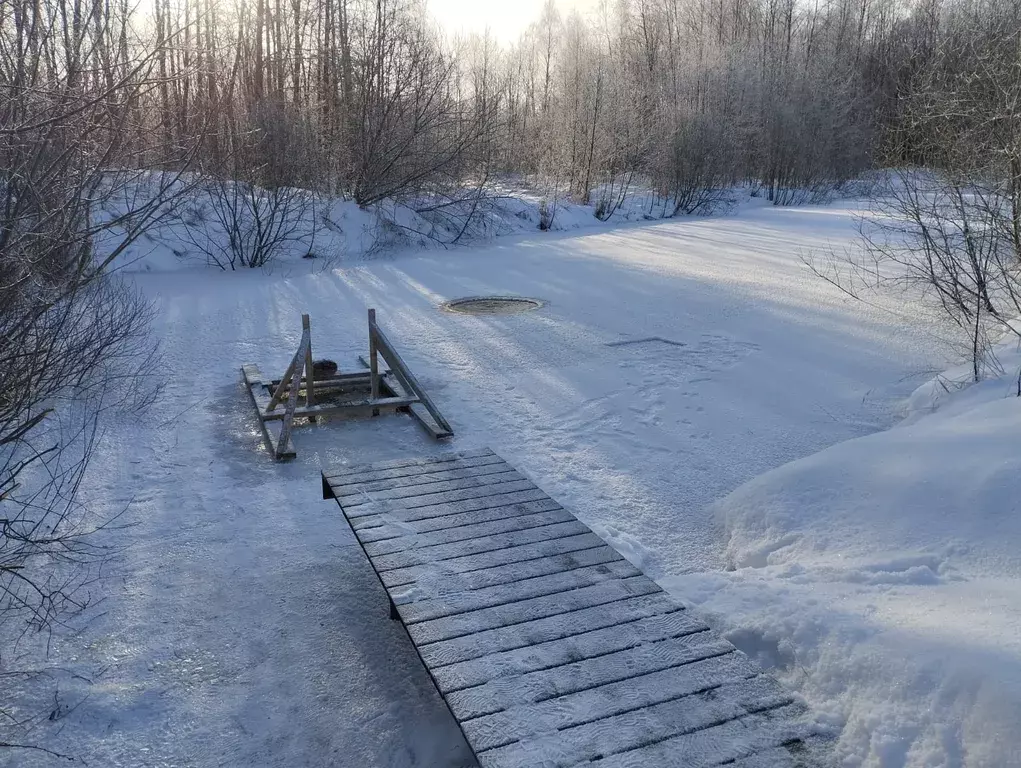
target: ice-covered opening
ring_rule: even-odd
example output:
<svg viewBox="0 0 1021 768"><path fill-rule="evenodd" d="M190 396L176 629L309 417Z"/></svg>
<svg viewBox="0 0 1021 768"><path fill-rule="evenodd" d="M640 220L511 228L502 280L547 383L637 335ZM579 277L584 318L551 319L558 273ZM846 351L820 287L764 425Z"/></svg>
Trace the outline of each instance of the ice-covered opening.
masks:
<svg viewBox="0 0 1021 768"><path fill-rule="evenodd" d="M449 311L471 314L487 315L496 314L512 314L530 311L540 308L544 302L532 298L509 296L480 296L456 299L443 303L442 308Z"/></svg>

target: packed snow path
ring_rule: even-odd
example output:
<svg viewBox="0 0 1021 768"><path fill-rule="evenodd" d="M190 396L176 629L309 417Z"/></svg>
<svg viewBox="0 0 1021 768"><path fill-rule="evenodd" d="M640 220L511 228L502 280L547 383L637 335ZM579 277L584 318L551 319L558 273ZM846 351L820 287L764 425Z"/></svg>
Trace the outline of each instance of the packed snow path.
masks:
<svg viewBox="0 0 1021 768"><path fill-rule="evenodd" d="M470 752L403 631L379 609L386 599L351 534L322 502L317 476L323 466L392 459L437 450L409 418L391 417L304 429L297 436L298 461L282 465L269 460L237 371L248 360L279 376L298 345L301 312L312 313L314 350L350 369L365 350L365 309L375 306L381 324L455 429L454 450L491 445L653 579L718 569L722 563L720 538L707 505L761 472L892 423L891 405L943 361L911 307L899 315L862 307L806 271L799 255L849 246L855 235L851 210L840 208L775 209L763 206L720 218L675 221L576 236L537 235L459 251L432 251L310 273L307 265L281 265L273 272L218 273L203 269L137 276L141 289L158 301L166 388L157 409L145 420L112 421L83 492L99 513L124 514L109 535L120 556L105 572L104 595L83 632L54 636L47 676L25 684L23 716L39 719L26 739L101 766L329 766L462 768L474 764ZM439 310L442 300L486 293L533 296L549 302L537 312L472 318ZM46 755L0 753L0 765L53 765Z"/></svg>
<svg viewBox="0 0 1021 768"><path fill-rule="evenodd" d="M421 460L405 459L323 471L324 497L336 499L390 598L394 618L399 618L483 768L520 768L570 766L598 760L601 766L706 767L750 759L754 764L782 768L808 764L805 745L813 726L800 720L805 710L774 680L762 674L755 663L664 594L660 588L515 469L487 448Z"/></svg>

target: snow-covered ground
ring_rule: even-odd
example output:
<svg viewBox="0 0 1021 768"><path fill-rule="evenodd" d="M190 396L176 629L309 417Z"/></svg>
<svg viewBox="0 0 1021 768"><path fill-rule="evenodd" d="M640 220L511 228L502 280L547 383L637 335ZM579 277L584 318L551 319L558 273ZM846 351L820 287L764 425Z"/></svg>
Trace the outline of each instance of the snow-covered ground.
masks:
<svg viewBox="0 0 1021 768"><path fill-rule="evenodd" d="M279 271L311 259L320 271L373 254L413 248L428 249L475 244L496 237L537 232L541 222L552 232L598 229L629 222L663 219L672 210L671 203L645 188L636 188L626 195L603 222L595 215L602 188L594 189L588 204L579 203L562 194L554 200L540 194L523 182L489 185L483 198L458 201L428 199L401 202L388 198L363 208L350 200L311 194L303 190L281 188L275 195L257 187L227 184L217 185L198 175L140 172L125 179L104 199L100 215L115 221L127 211L143 211L142 201L157 199L165 202L151 213L151 225L119 256L118 267L125 272L167 272L213 264L225 270L245 269L231 243L239 244L249 257L257 245L273 244L273 258L268 267ZM714 207L722 211L749 197L749 188L733 188ZM125 230L114 224L97 247L100 252L122 242Z"/></svg>
<svg viewBox="0 0 1021 768"><path fill-rule="evenodd" d="M135 279L160 305L158 328L166 352L165 393L147 421L112 424L84 492L101 513L127 509L131 526L108 534L123 548L108 576L109 595L78 633L59 632L53 640L47 678L15 682L19 716L40 715L37 724L18 738L104 766L470 766L467 748L401 629L388 620L384 594L333 504L320 500L319 466L489 445L682 599L704 611L741 647L771 665L833 725L844 766L999 765L1021 736L992 734L1011 700L1000 683L964 685L970 669L1016 671L1021 652L999 615L1019 613L1006 536L992 555L995 533L972 538L974 554L927 548L951 529L901 517L905 491L894 489L931 465L942 483L966 476L970 484L937 493L947 518L979 524L958 511L996 467L957 464L949 452L922 459L881 460L956 430L940 413L880 435L866 436L896 423L898 407L917 386L947 365L947 351L919 309L899 297L868 307L848 299L802 266L802 254L850 245L855 235L849 206L779 209L751 203L729 216L502 238L489 246L375 257L324 271L297 260L270 272L223 273L198 266L170 272L142 271ZM312 314L314 349L350 367L365 347L365 310L375 306L380 321L458 433L449 446L436 446L405 416L303 428L296 435L297 461L280 466L266 456L237 371L243 362L281 371L299 342L301 312ZM483 294L519 294L548 302L536 312L506 316L466 316L439 310L444 299ZM0 755L18 767L50 764L43 753L22 750ZM965 645L988 662L975 667L949 665ZM860 439L760 478L760 474L852 438ZM837 470L843 450L870 462ZM1013 498L979 494L990 509ZM963 677L948 690L940 677L948 670ZM999 751L970 761L977 743Z"/></svg>
<svg viewBox="0 0 1021 768"><path fill-rule="evenodd" d="M963 366L920 387L909 401L909 418L893 429L840 444L760 476L727 496L716 508L726 527L726 557L734 572L671 579L668 586L711 611L735 643L771 667L842 728L837 752L844 765L1021 766L1021 470L1021 400L1017 396L1021 355L1014 337L1001 343L998 358L1010 373L958 391L954 385L967 380L971 367Z"/></svg>

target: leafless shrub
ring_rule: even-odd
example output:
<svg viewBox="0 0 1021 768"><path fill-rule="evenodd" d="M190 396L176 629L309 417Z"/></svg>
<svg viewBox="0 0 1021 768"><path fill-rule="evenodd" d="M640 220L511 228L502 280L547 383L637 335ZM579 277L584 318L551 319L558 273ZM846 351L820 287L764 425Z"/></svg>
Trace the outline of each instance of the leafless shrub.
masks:
<svg viewBox="0 0 1021 768"><path fill-rule="evenodd" d="M1013 320L1021 314L1021 265L1007 226L1011 209L999 185L983 185L979 179L917 169L892 172L888 183L875 189L869 212L859 219L861 248L819 260L807 259L806 263L817 274L858 300L867 300L871 291L895 292L928 302L937 315L956 329L971 363L973 380L1003 371L991 353L992 344L1006 333L1021 334Z"/></svg>
<svg viewBox="0 0 1021 768"><path fill-rule="evenodd" d="M993 337L1014 327L1009 321L1021 314L1021 265L1005 221L1009 221L1010 208L997 185L986 185L976 178L960 178L950 173L899 172L885 194L875 199L872 214L863 220L861 230L869 265L859 264L859 274L867 275L874 285L916 285L941 308L942 314L966 335L975 381L982 377L984 366L993 364L987 355Z"/></svg>
<svg viewBox="0 0 1021 768"><path fill-rule="evenodd" d="M663 196L673 200L673 215L712 212L729 198L733 177L733 138L721 119L713 119L706 116L694 116L677 127L666 151L666 155L655 178Z"/></svg>
<svg viewBox="0 0 1021 768"><path fill-rule="evenodd" d="M189 228L190 237L213 264L224 270L264 267L281 255L292 253L303 256L311 252L314 246L317 197L312 191L283 186L265 189L245 181L223 178L216 178L206 182L202 187L208 204L209 221L203 229Z"/></svg>
<svg viewBox="0 0 1021 768"><path fill-rule="evenodd" d="M630 191L634 173L629 171L617 176L611 176L597 189L597 198L595 206L595 217L601 221L608 221L625 202Z"/></svg>
<svg viewBox="0 0 1021 768"><path fill-rule="evenodd" d="M412 199L406 200L405 205L416 214L418 220L428 225L427 229L413 229L412 233L445 245L454 245L491 237L509 230L499 214L499 206L502 196L491 191L487 178L482 178L471 187L434 188Z"/></svg>
<svg viewBox="0 0 1021 768"><path fill-rule="evenodd" d="M187 228L188 237L210 263L224 270L264 267L278 257L286 255L305 256L312 253L320 198L314 188L320 177L316 165L321 159L314 148L316 143L309 127L291 107L277 99L265 99L227 121L229 141L221 147L222 153L207 164L195 201L202 211L205 226Z"/></svg>

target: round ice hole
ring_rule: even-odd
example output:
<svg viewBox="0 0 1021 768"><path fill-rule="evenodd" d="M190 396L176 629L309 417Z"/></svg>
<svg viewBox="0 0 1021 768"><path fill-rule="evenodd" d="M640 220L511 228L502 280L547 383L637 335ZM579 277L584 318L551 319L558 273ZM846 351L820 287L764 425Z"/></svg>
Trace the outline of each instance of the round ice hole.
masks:
<svg viewBox="0 0 1021 768"><path fill-rule="evenodd" d="M469 297L452 300L443 304L442 308L449 311L479 315L512 314L530 311L540 308L544 302L531 298L508 296L481 296L479 297Z"/></svg>

